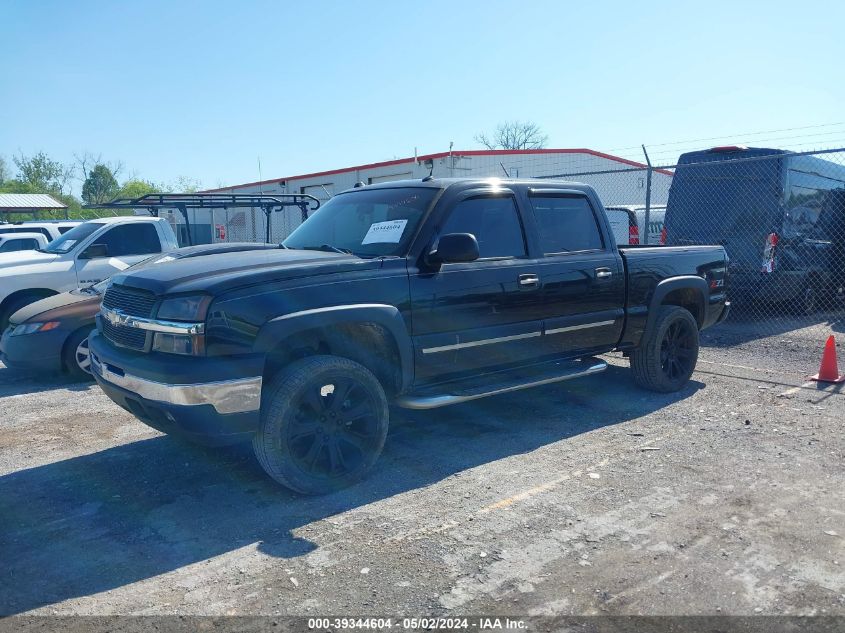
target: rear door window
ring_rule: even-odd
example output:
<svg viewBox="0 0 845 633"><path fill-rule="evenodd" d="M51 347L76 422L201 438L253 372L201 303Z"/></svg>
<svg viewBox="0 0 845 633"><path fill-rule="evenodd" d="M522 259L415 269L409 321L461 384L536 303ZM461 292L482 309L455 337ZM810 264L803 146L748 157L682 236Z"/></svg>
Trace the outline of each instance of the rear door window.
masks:
<svg viewBox="0 0 845 633"><path fill-rule="evenodd" d="M586 197L577 195L548 196L538 195L530 198L534 211L543 252L548 255L553 254L594 250L600 250L605 246L594 211Z"/></svg>
<svg viewBox="0 0 845 633"><path fill-rule="evenodd" d="M453 208L440 234L459 233L468 233L474 235L479 245L480 259L516 257L523 257L527 256L523 230L516 205L511 196L483 196L463 200Z"/></svg>

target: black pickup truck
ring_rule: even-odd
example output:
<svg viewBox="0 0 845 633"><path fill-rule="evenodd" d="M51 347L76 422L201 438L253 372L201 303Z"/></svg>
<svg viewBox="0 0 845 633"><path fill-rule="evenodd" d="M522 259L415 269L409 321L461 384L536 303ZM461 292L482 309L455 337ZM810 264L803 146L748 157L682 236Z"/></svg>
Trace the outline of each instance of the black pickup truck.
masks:
<svg viewBox="0 0 845 633"><path fill-rule="evenodd" d="M596 354L619 350L629 357L636 383L664 393L684 387L697 362L699 331L726 318L727 255L721 246L617 247L596 191L587 185L544 180L428 179L355 187L331 199L275 249L180 260L111 278L90 344L95 378L109 397L153 428L206 442L252 441L258 460L273 479L302 493L324 493L358 481L378 458L387 434L389 405L427 409L601 372L607 365Z"/></svg>

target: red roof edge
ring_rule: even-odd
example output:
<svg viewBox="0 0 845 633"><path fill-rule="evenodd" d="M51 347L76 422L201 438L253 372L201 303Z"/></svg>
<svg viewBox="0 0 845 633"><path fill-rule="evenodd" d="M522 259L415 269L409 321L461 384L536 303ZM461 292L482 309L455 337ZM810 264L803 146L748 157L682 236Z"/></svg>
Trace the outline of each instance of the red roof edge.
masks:
<svg viewBox="0 0 845 633"><path fill-rule="evenodd" d="M203 193L223 192L238 188L271 184L278 184L286 181L325 176L414 162L439 159L449 156L451 152L440 152L424 155L367 164L280 178L276 178L233 185L219 188L203 190ZM548 149L506 150L481 150L451 151L453 156L496 156L546 154L585 154L618 162L630 166L646 169L648 165L586 148ZM672 172L662 169L655 169L654 172L672 176Z"/></svg>

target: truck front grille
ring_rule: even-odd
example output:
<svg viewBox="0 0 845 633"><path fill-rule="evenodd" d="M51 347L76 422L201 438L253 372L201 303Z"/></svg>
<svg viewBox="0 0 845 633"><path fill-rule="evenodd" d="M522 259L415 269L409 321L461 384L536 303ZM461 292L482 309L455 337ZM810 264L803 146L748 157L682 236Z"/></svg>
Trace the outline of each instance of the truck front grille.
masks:
<svg viewBox="0 0 845 633"><path fill-rule="evenodd" d="M106 292L102 304L104 308L118 310L127 315L147 318L151 317L156 298L153 294L147 291L113 284ZM102 327L104 336L116 345L137 350L144 350L146 345L146 331L119 325L114 325L106 319L102 319Z"/></svg>
<svg viewBox="0 0 845 633"><path fill-rule="evenodd" d="M119 346L139 350L144 350L146 342L146 331L134 328L130 328L123 326L115 326L105 319L102 320L103 333L107 339Z"/></svg>
<svg viewBox="0 0 845 633"><path fill-rule="evenodd" d="M102 305L107 308L119 310L128 315L149 318L152 314L152 310L156 300L155 295L147 291L118 285L113 285L106 290Z"/></svg>

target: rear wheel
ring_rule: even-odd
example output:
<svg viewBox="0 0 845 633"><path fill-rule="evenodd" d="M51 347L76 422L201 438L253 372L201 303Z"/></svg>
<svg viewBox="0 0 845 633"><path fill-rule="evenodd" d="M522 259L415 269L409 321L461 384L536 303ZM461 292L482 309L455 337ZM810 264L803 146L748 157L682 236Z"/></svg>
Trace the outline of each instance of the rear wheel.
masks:
<svg viewBox="0 0 845 633"><path fill-rule="evenodd" d="M372 373L363 366L348 359L332 356L315 356L296 361L272 379L266 389L261 408L261 426L253 441L253 448L259 463L274 480L298 492L306 494L324 494L349 486L362 478L374 464L382 450L388 429L388 403L382 386Z"/></svg>
<svg viewBox="0 0 845 633"><path fill-rule="evenodd" d="M635 382L640 386L653 391L664 392L673 392L682 388L688 381L696 366L699 347L699 334L697 322L689 311L677 306L662 306L659 310L654 326L647 338L642 341L639 348L631 352L630 361Z"/></svg>
<svg viewBox="0 0 845 633"><path fill-rule="evenodd" d="M63 363L66 370L71 377L77 380L92 380L90 352L88 345L88 337L93 328L83 328L73 333L66 341L63 351Z"/></svg>
<svg viewBox="0 0 845 633"><path fill-rule="evenodd" d="M812 281L807 281L808 285L795 296L787 305L788 312L796 316L812 316L818 309L818 295Z"/></svg>

